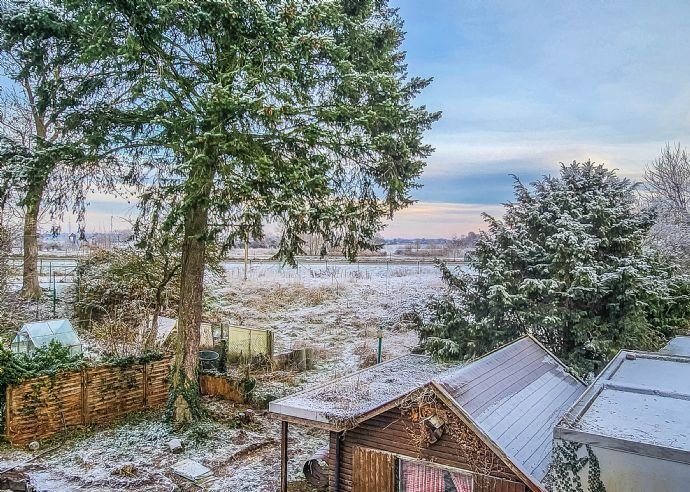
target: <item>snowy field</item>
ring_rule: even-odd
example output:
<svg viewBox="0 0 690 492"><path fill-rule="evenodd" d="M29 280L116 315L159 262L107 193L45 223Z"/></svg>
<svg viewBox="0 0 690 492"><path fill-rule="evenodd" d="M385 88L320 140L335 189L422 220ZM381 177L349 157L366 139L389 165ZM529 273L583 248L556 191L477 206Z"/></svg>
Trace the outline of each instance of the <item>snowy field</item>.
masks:
<svg viewBox="0 0 690 492"><path fill-rule="evenodd" d="M407 353L417 342L417 337L408 320L421 310L430 296L441 292L442 285L437 268L427 263L338 263L321 261L301 264L298 269L284 268L276 263L252 262L245 282L243 262L224 263L224 275L208 276L206 312L216 314L229 323L250 327L275 330L276 353L302 347L314 347L317 360L315 370L299 374L283 371L257 375L259 392L272 397L293 393L306 386L351 372L374 361L378 328L383 329L383 358L390 358ZM161 422L160 415L139 416L121 424L71 437L56 450L17 468L26 472L40 491L112 491L116 490L149 491L200 490L195 486L172 474L171 465L184 458L196 459L213 470L215 478L204 486L204 490L260 492L276 491L279 479L279 424L259 411L255 423L239 429L232 418L243 408L224 402L207 400L206 405L214 419L180 434ZM290 426L290 478L299 480L304 460L328 442L326 433ZM0 451L0 471L32 457L27 451L4 449ZM186 450L180 455L169 454L164 445L173 436L181 437L186 443Z"/></svg>

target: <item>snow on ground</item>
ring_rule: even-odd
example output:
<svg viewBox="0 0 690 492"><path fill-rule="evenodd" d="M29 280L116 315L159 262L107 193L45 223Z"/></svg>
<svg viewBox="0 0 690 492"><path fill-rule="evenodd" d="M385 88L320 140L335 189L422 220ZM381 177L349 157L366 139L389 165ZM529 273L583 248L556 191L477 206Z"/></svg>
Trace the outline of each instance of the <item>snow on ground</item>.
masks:
<svg viewBox="0 0 690 492"><path fill-rule="evenodd" d="M313 347L323 373L331 377L357 369L367 356L371 361L377 345L377 329L384 328L383 351L385 359L408 353L417 343L417 334L406 321L422 310L430 296L439 292L441 284L438 270L431 264L370 263L352 264L340 262L324 261L299 265L297 269L283 268L277 263L253 263L244 282L244 264L231 262L225 264L225 276L214 281L209 293L211 308L216 309L226 321L251 328L271 329L275 332L276 353L303 347Z"/></svg>
<svg viewBox="0 0 690 492"><path fill-rule="evenodd" d="M206 311L218 313L226 322L249 327L275 330L276 353L299 347L314 347L317 359L315 370L298 374L284 371L256 375L259 393L273 398L297 392L300 388L351 372L374 362L377 330L383 328L383 357L390 358L408 353L417 342L417 335L406 320L422 309L430 295L438 293L442 287L438 272L432 264L361 263L354 264L327 262L301 263L298 269L282 268L279 264L270 262L252 263L245 282L243 263L225 262L225 274L208 278ZM280 424L259 412L256 423L244 428L236 428L231 417L242 409L229 402L209 402L215 416L219 413L231 416L201 423L180 435L162 422L159 414L133 418L129 422L71 437L56 450L21 467L36 484L39 491L151 491L200 490L188 482L171 474L171 465L185 458L195 459L213 470L215 479L205 485L205 491L274 492L279 484ZM290 425L290 480L300 480L302 465L318 449L327 445L327 433ZM24 450L2 449L0 453L0 470L24 461L31 456ZM187 446L183 454L175 455L166 450L165 444L171 437L181 437Z"/></svg>

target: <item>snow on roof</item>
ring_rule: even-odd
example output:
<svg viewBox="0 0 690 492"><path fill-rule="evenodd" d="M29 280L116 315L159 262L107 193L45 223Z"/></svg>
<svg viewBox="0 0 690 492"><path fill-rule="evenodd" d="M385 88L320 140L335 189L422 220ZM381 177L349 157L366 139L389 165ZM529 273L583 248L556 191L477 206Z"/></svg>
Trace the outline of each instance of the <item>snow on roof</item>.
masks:
<svg viewBox="0 0 690 492"><path fill-rule="evenodd" d="M331 430L343 430L385 409L399 399L431 382L445 391L506 454L522 470L538 482L542 480L550 463L553 428L570 406L585 390L585 385L566 372L562 364L531 337L525 337L469 364L456 366L450 370L424 356L404 356L336 380L329 383L270 403L269 410L279 416L313 422Z"/></svg>
<svg viewBox="0 0 690 492"><path fill-rule="evenodd" d="M444 371L444 366L436 363L429 357L416 355L405 355L368 368L294 395L270 402L269 408L271 412L285 416L314 421L335 426L364 415L382 406L403 396L427 383L436 375Z"/></svg>
<svg viewBox="0 0 690 492"><path fill-rule="evenodd" d="M690 463L690 357L652 353L621 351L609 364L585 393L563 418L554 431L554 436L561 439L615 449L642 455Z"/></svg>
<svg viewBox="0 0 690 492"><path fill-rule="evenodd" d="M80 341L74 329L69 320L65 319L59 319L55 320L49 320L33 322L24 324L16 337L25 337L32 341L35 347L41 347L50 343L50 341L55 340L68 347L73 346L80 345Z"/></svg>
<svg viewBox="0 0 690 492"><path fill-rule="evenodd" d="M437 382L487 436L493 440L520 469L538 482L544 479L551 459L553 429L572 404L586 389L585 385L568 373L562 363L531 337L524 337L463 367L451 370L439 377Z"/></svg>
<svg viewBox="0 0 690 492"><path fill-rule="evenodd" d="M690 336L677 336L670 340L666 346L659 351L659 353L673 355L690 356Z"/></svg>

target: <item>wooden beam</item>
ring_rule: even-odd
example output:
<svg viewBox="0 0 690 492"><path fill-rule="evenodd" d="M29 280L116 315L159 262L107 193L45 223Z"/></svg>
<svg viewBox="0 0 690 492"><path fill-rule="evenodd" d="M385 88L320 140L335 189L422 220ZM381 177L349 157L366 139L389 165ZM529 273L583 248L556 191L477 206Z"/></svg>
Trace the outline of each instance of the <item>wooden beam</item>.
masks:
<svg viewBox="0 0 690 492"><path fill-rule="evenodd" d="M280 482L281 484L280 492L287 492L287 478L288 456L287 448L288 444L288 422L282 419L281 424L281 478Z"/></svg>
<svg viewBox="0 0 690 492"><path fill-rule="evenodd" d="M341 448L342 432L335 432L335 447L334 470L334 481L333 492L340 492L340 476Z"/></svg>

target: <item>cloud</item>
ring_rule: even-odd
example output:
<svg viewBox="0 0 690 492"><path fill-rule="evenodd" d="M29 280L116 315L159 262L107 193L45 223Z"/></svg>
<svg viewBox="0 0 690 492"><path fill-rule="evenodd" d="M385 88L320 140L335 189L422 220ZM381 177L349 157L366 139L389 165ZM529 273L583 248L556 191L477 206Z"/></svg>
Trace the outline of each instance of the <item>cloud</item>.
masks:
<svg viewBox="0 0 690 492"><path fill-rule="evenodd" d="M419 237L436 238L449 238L455 235L460 235L472 231L477 231L482 228L484 223L481 214L485 212L491 215L500 217L503 212L503 207L499 205L492 205L461 203L435 203L419 202L397 213L392 221L387 226L383 233L383 237L390 238L402 237L407 238Z"/></svg>

